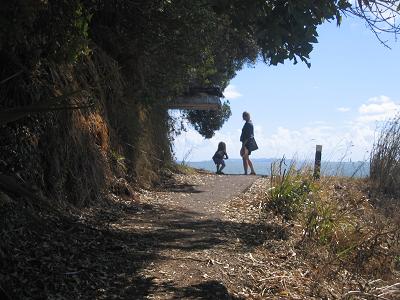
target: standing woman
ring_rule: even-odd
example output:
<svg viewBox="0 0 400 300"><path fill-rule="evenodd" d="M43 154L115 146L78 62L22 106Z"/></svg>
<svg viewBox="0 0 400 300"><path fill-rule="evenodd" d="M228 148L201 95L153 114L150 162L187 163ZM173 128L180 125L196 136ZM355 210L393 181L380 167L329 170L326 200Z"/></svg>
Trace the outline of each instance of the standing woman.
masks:
<svg viewBox="0 0 400 300"><path fill-rule="evenodd" d="M257 175L256 174L254 170L253 165L249 157L249 156L253 150L254 151L258 149L258 147L254 138L254 128L251 120L250 119L250 115L249 113L245 111L242 115L243 119L245 123L242 129L242 134L241 132L240 140L242 143L242 147L240 151L240 155L242 156L243 162L244 174L247 175L248 167L250 167L251 173L249 174L253 175Z"/></svg>

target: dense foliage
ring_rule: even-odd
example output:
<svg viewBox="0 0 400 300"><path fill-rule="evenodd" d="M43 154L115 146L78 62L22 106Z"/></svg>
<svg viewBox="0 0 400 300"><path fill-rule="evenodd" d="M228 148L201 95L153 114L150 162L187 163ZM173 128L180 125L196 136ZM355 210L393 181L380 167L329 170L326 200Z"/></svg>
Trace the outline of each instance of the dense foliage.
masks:
<svg viewBox="0 0 400 300"><path fill-rule="evenodd" d="M277 0L273 1L255 0L198 0L194 1L176 0L62 0L39 1L5 0L0 5L0 60L2 65L0 78L6 79L22 70L24 76L33 80L36 73L49 63L74 63L80 55L90 55L90 49L100 48L117 61L129 84L124 92L132 99L149 105L167 101L185 93L192 86L208 86L215 85L225 88L236 72L246 64L254 63L261 58L265 63L275 65L289 59L296 63L299 59L309 65L309 55L313 48L312 44L318 41L317 26L328 20L335 20L339 24L344 11L350 9L350 1L342 0L301 0L291 1ZM362 12L371 8L370 3L378 4L382 1L359 1L357 6ZM212 114L200 113L191 113L198 116L203 115L205 123Z"/></svg>
<svg viewBox="0 0 400 300"><path fill-rule="evenodd" d="M32 0L28 1L18 0L16 1L3 1L0 5L0 51L2 63L2 67L12 65L16 70L23 69L28 72L33 70L46 60L56 62L72 62L81 54L87 53L88 29L88 24L90 20L90 16L80 0L62 1L38 1Z"/></svg>
<svg viewBox="0 0 400 300"><path fill-rule="evenodd" d="M117 61L126 78L130 83L126 91L134 101L151 104L167 101L186 92L190 86L205 86L218 85L223 89L245 63L254 63L260 56L269 64L281 63L288 58L296 61L296 57L306 62L317 36L316 27L327 19L338 18L340 10L348 6L347 1L320 1L316 3L308 1L224 1L210 0L188 1L142 0L134 1L84 0L62 1L13 1L2 1L0 18L1 30L0 54L2 67L1 78L6 79L19 71L23 71L23 76L34 80L35 73L50 63L75 63L80 55L90 55L90 50L99 47ZM206 136L212 135L211 128L221 127L205 125L208 121L213 122L219 117L221 125L229 114L223 111L215 113L191 112L188 119Z"/></svg>
<svg viewBox="0 0 400 300"><path fill-rule="evenodd" d="M194 110L188 111L186 118L200 134L206 138L210 138L214 135L215 131L219 130L227 119L231 116L231 112L229 102L224 102L220 110L212 110L208 111L200 110Z"/></svg>

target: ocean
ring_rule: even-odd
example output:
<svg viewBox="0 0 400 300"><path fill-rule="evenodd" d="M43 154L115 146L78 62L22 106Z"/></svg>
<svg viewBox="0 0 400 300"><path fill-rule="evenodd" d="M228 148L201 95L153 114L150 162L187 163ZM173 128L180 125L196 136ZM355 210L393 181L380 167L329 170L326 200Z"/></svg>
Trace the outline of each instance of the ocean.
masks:
<svg viewBox="0 0 400 300"><path fill-rule="evenodd" d="M369 162L363 161L359 161L353 162L349 161L345 162L341 162L321 161L321 175L326 176L362 177L369 177ZM281 159L252 159L254 168L257 174L262 175L271 175L271 165L275 162L279 162ZM226 174L243 174L243 167L241 159L229 159L225 160L226 166L223 172ZM188 162L184 162L184 164L195 168L207 170L213 172L217 170L212 160L206 160L208 161ZM295 161L296 168L299 169L305 166L313 166L313 162L299 161ZM284 167L288 167L293 162L290 160L285 160L285 164L281 165Z"/></svg>

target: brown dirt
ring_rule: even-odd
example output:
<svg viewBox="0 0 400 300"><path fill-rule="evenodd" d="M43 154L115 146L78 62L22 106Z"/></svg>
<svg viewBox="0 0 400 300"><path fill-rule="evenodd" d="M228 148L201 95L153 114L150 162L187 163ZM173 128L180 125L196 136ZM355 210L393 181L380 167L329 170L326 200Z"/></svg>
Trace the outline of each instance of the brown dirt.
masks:
<svg viewBox="0 0 400 300"><path fill-rule="evenodd" d="M227 288L226 283L222 279L225 273L229 271L230 256L235 255L232 251L239 242L240 233L231 231L232 227L240 231L252 228L233 223L225 218L225 212L231 200L244 192L256 181L261 178L256 176L220 176L204 174L176 176L156 191L141 191L141 201L153 205L151 215L143 214L141 218L135 218L134 224L140 223L141 229L146 229L149 233L158 235L153 244L160 258L152 262L139 273L148 284L148 290L142 290L143 295L135 295L147 299L237 299ZM121 225L129 227L133 221L128 219Z"/></svg>
<svg viewBox="0 0 400 300"><path fill-rule="evenodd" d="M79 210L57 213L44 207L36 208L21 199L13 199L0 192L0 215L5 216L0 221L0 295L2 299L338 299L356 285L346 278L336 283L323 275L318 281L318 261L312 263L297 245L302 235L299 225L284 222L271 214L260 219L260 205L267 191L269 180L258 176L220 176L196 173L191 175L174 175L154 190L140 190L132 197L109 193L97 207Z"/></svg>
<svg viewBox="0 0 400 300"><path fill-rule="evenodd" d="M201 174L175 176L173 181L167 182L157 191L141 191L141 203L146 203L152 208L134 216L129 216L113 225L122 230L138 231L151 237L148 241L146 253L158 256L137 273L142 283L128 289L139 299L278 299L282 298L301 299L308 298L304 295L311 292L304 287L309 283L307 277L310 267L297 260L292 244L287 241L289 227L272 218L270 223L259 223L259 208L253 205L260 202L266 191L268 179L254 176L220 176ZM260 271L265 281L260 281ZM294 281L300 280L300 288Z"/></svg>
<svg viewBox="0 0 400 300"><path fill-rule="evenodd" d="M222 299L230 294L224 284L215 278L199 271L205 266L217 266L221 262L207 254L236 244L236 234L227 232L230 222L223 219L223 212L231 198L247 189L259 176L219 176L206 174L176 175L154 190L141 190L132 197L109 193L102 202L85 210L65 207L56 209L15 197L11 198L0 192L1 237L0 246L0 295L6 299L41 299L45 298L64 299L145 299L155 298Z"/></svg>

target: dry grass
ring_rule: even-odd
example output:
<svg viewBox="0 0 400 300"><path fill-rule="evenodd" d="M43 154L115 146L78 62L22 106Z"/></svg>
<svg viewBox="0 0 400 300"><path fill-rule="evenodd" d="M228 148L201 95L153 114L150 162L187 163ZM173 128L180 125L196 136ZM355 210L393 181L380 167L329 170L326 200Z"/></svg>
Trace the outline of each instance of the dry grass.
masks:
<svg viewBox="0 0 400 300"><path fill-rule="evenodd" d="M385 280L377 289L369 289L373 295L382 288L382 284L386 283L390 285L400 280L399 275L398 263L400 250L399 218L393 214L387 214L387 200L378 207L376 198L371 194L371 185L369 179L362 179L331 177L324 177L316 181L312 180L312 173L310 169L296 170L293 166L289 166L284 173L279 166L272 175L270 181L272 185L262 203L264 219L268 215L268 211L272 211L286 220L293 222L301 229L301 237L297 246L301 251L303 256L309 260L314 266L313 279L320 283L330 280L338 283L337 288L346 286L355 287L361 282L366 283L376 279ZM349 293L346 297L357 297L355 290L353 294ZM347 279L349 284L342 285ZM392 204L397 201L391 200Z"/></svg>
<svg viewBox="0 0 400 300"><path fill-rule="evenodd" d="M393 274L394 262L398 248L399 240L396 234L398 228L394 220L388 219L378 210L374 207L367 191L368 182L364 180L328 178L323 182L306 207L301 219L304 230L304 237L302 242L307 248L314 249L314 253L322 253L321 257L325 262L320 268L321 272L336 275L346 270L354 275L366 276L389 277Z"/></svg>
<svg viewBox="0 0 400 300"><path fill-rule="evenodd" d="M384 126L379 134L378 140L375 144L371 153L370 164L370 176L374 185L374 188L384 193L399 196L400 194L400 114L398 116L388 121Z"/></svg>

